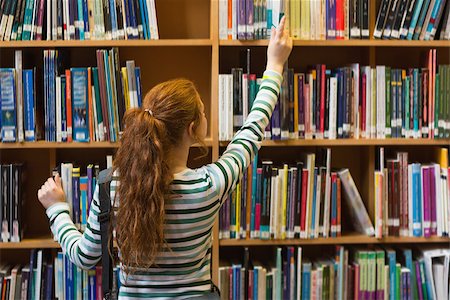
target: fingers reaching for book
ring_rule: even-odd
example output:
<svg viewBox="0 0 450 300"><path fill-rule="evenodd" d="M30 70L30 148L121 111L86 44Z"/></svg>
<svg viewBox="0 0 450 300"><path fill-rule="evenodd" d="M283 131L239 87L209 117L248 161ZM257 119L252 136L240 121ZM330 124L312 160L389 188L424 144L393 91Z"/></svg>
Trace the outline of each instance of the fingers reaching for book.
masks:
<svg viewBox="0 0 450 300"><path fill-rule="evenodd" d="M46 209L56 203L65 201L65 195L61 185L61 180L59 175L55 175L55 181L53 178L49 178L41 187L38 191L37 195L39 200L44 207Z"/></svg>

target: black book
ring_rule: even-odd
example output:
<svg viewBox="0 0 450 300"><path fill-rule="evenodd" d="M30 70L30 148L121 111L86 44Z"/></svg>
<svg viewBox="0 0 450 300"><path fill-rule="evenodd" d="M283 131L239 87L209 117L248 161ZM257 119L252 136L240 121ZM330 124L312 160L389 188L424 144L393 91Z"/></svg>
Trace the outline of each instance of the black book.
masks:
<svg viewBox="0 0 450 300"><path fill-rule="evenodd" d="M406 11L406 16L401 29L400 30L400 39L406 39L409 29L414 11L419 1L417 0L410 0L407 6Z"/></svg>
<svg viewBox="0 0 450 300"><path fill-rule="evenodd" d="M5 35L6 27L8 19L9 14L10 14L12 3L13 0L4 0L2 4L2 7L5 2L4 7L2 10L2 14L0 20L0 39L3 40Z"/></svg>
<svg viewBox="0 0 450 300"><path fill-rule="evenodd" d="M253 270L250 259L250 255L248 247L244 247L244 253L243 268L245 273L244 274L244 286L240 288L244 289L244 294L245 298L243 299L248 299L248 295L249 279L249 271L252 270Z"/></svg>
<svg viewBox="0 0 450 300"><path fill-rule="evenodd" d="M21 279L20 283L21 287L20 289L21 293L21 299L28 299L28 287L30 272L29 266L25 266L21 271Z"/></svg>
<svg viewBox="0 0 450 300"><path fill-rule="evenodd" d="M349 138L350 136L350 131L351 109L352 103L351 99L352 79L351 69L349 68L345 68L344 75L344 81L345 79L344 87L345 95L344 93L345 104L344 108L345 108L344 118L343 131L343 137L345 138Z"/></svg>
<svg viewBox="0 0 450 300"><path fill-rule="evenodd" d="M103 11L104 17L105 35L105 39L107 40L111 40L112 38L112 28L110 8L109 0L103 0Z"/></svg>
<svg viewBox="0 0 450 300"><path fill-rule="evenodd" d="M401 30L402 26L402 24L406 18L407 13L407 9L409 5L409 0L400 0L399 8L395 20L392 30L391 34L391 38L395 39L399 39L400 37Z"/></svg>
<svg viewBox="0 0 450 300"><path fill-rule="evenodd" d="M337 70L338 88L338 92L337 107L338 111L337 118L337 132L338 138L343 138L343 126L344 122L345 106L345 94L344 90L345 86L344 84L345 80L344 73L345 73L344 69L341 68Z"/></svg>
<svg viewBox="0 0 450 300"><path fill-rule="evenodd" d="M399 2L402 0L392 0L392 4L388 13L385 25L383 31L383 39L389 39L391 36L392 30L398 10L399 6Z"/></svg>
<svg viewBox="0 0 450 300"><path fill-rule="evenodd" d="M125 34L126 28L124 27L123 16L124 12L123 10L122 1L116 1L116 6L117 24L118 31L117 33L118 39L123 39L125 38Z"/></svg>
<svg viewBox="0 0 450 300"><path fill-rule="evenodd" d="M37 260L36 254L37 256L37 249L31 249L30 252L30 271L28 281L28 289L27 287L28 292L27 299L29 300L33 300L32 297L33 294L32 291L34 276L33 277L34 272L34 268L35 268L37 264L36 260Z"/></svg>
<svg viewBox="0 0 450 300"><path fill-rule="evenodd" d="M361 37L361 29L360 25L363 23L360 20L362 9L362 5L363 0L353 0L349 1L349 14L350 38L353 39L360 39Z"/></svg>
<svg viewBox="0 0 450 300"><path fill-rule="evenodd" d="M419 80L417 88L418 98L418 109L417 107L418 112L419 130L419 134L421 137L423 123L422 118L423 110L422 112L423 92L423 85L422 87L424 75L424 70L422 69L423 70L419 70Z"/></svg>
<svg viewBox="0 0 450 300"><path fill-rule="evenodd" d="M45 270L45 292L43 295L45 300L52 300L53 290L53 274L54 270L53 268L53 264L47 264Z"/></svg>
<svg viewBox="0 0 450 300"><path fill-rule="evenodd" d="M11 35L10 40L15 40L17 39L19 23L20 21L20 16L23 8L24 11L25 9L25 8L22 3L26 3L26 0L18 0L18 1L15 13L13 26Z"/></svg>
<svg viewBox="0 0 450 300"><path fill-rule="evenodd" d="M302 178L303 162L297 162L296 167L296 180L295 201L295 207L294 226L295 238L300 238L300 224L301 208L302 186Z"/></svg>
<svg viewBox="0 0 450 300"><path fill-rule="evenodd" d="M378 38L378 39L382 38L383 31L386 23L387 18L391 5L392 0L382 0L382 1L378 14L376 22L374 34L374 38Z"/></svg>
<svg viewBox="0 0 450 300"><path fill-rule="evenodd" d="M289 131L290 126L289 121L289 78L289 73L287 68L284 68L283 75L284 80L281 87L280 100L279 104L280 108L281 124L281 139L288 139L289 137Z"/></svg>
<svg viewBox="0 0 450 300"><path fill-rule="evenodd" d="M397 137L402 137L402 131L404 119L403 112L404 114L404 99L402 74L402 70L398 68L397 73L397 113Z"/></svg>
<svg viewBox="0 0 450 300"><path fill-rule="evenodd" d="M315 128L316 138L318 138L321 134L320 130L321 116L321 112L320 114L321 108L321 77L322 79L321 72L321 65L316 65L316 78L314 90L314 99L315 103L314 107L315 123Z"/></svg>
<svg viewBox="0 0 450 300"><path fill-rule="evenodd" d="M362 18L360 26L361 34L361 38L364 39L368 39L370 34L369 33L369 0L362 0Z"/></svg>
<svg viewBox="0 0 450 300"><path fill-rule="evenodd" d="M64 0L57 0L57 40L62 40L63 38L63 8L62 1ZM92 40L92 37L91 38Z"/></svg>
<svg viewBox="0 0 450 300"><path fill-rule="evenodd" d="M320 201L319 220L319 235L323 236L324 222L324 216L325 200L325 196L326 176L326 167L321 166L320 168L319 166L319 173L321 178L320 195Z"/></svg>
<svg viewBox="0 0 450 300"><path fill-rule="evenodd" d="M294 137L294 133L297 134L294 130L294 122L295 124L294 114L294 69L288 69L288 102L289 108L288 106L289 126L289 130L290 138L296 138L296 134Z"/></svg>
<svg viewBox="0 0 450 300"><path fill-rule="evenodd" d="M18 8L18 0L13 0L11 6L9 13L9 18L13 18L10 22L10 20L8 20L4 39L6 40L10 40L12 29L13 28L14 18L16 16L16 12ZM11 23L12 21L13 23Z"/></svg>
<svg viewBox="0 0 450 300"><path fill-rule="evenodd" d="M134 3L135 7L135 11L137 24L138 34L139 39L144 39L143 24L143 22L141 12L141 8L138 2L139 1L131 1Z"/></svg>
<svg viewBox="0 0 450 300"><path fill-rule="evenodd" d="M443 18L441 23L440 21L440 28L438 28L438 31L440 33L435 35L440 37L438 38L443 41L445 34L446 25L450 20L449 21L450 13L450 1L447 1L445 9L444 17Z"/></svg>
<svg viewBox="0 0 450 300"><path fill-rule="evenodd" d="M395 138L397 137L397 103L396 105L397 97L397 87L396 89L397 81L397 73L395 69L391 69L391 127L392 137Z"/></svg>
<svg viewBox="0 0 450 300"><path fill-rule="evenodd" d="M243 125L243 99L242 86L242 82L243 68L232 68L233 82L233 127L234 131L238 131Z"/></svg>
<svg viewBox="0 0 450 300"><path fill-rule="evenodd" d="M1 235L1 240L4 242L8 242L10 239L10 215L11 195L10 191L11 183L11 174L10 176L11 171L10 165L1 165L2 188L1 186L2 194L2 212Z"/></svg>
<svg viewBox="0 0 450 300"><path fill-rule="evenodd" d="M12 171L12 184L11 188L12 194L12 204L10 208L10 212L11 216L10 218L11 222L10 227L11 237L11 241L17 242L21 240L22 234L22 226L21 228L22 222L21 215L22 205L21 184L22 166L17 164L11 165Z"/></svg>

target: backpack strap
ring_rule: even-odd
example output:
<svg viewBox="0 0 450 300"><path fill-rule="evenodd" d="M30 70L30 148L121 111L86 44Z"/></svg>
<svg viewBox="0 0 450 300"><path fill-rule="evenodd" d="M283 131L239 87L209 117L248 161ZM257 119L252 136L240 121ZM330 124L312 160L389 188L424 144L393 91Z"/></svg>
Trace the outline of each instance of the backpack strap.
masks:
<svg viewBox="0 0 450 300"><path fill-rule="evenodd" d="M112 168L108 168L100 172L98 177L99 191L99 199L100 213L98 217L100 226L102 253L102 290L104 299L108 300L112 298L113 278L113 269L112 262L113 260L110 254L113 248L112 240L109 239L110 223L111 202L110 193L110 186L112 178Z"/></svg>

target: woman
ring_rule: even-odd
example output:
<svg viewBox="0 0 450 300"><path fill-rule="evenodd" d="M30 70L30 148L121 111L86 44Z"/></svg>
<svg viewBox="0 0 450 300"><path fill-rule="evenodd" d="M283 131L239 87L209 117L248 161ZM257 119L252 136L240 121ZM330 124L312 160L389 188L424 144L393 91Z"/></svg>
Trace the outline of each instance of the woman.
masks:
<svg viewBox="0 0 450 300"><path fill-rule="evenodd" d="M207 132L207 122L202 101L192 82L185 80L174 80L162 83L153 88L145 97L142 109L132 109L126 112L124 119L124 130L114 162L114 167L119 173L119 184L116 190L120 202L115 221L121 267L119 299L158 298L182 298L209 297L212 284L210 274L212 226L221 206L260 147L264 132L278 98L282 77L283 66L292 49L292 41L284 29L285 17L277 29L272 29L267 54L267 66L260 89L243 127L238 131L222 156L217 162L195 169L187 168L189 149L192 144L203 141ZM64 198L60 177L56 175L55 180L49 178L38 192L38 197L49 217L52 231L71 261L81 268L91 268L97 264L101 256L101 249L98 216L99 212L98 186L95 191L86 230L83 234L77 231L69 215L69 208Z"/></svg>

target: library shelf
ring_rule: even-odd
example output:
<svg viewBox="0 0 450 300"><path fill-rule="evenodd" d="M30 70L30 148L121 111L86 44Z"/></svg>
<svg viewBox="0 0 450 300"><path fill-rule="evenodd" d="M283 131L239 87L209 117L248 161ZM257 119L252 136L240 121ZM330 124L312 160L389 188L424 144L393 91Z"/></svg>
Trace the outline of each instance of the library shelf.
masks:
<svg viewBox="0 0 450 300"><path fill-rule="evenodd" d="M263 147L272 147L317 146L446 146L450 145L450 139L407 139L401 138L393 139L303 139L281 140L265 140L261 143ZM223 147L228 145L229 141L221 141L219 145Z"/></svg>
<svg viewBox="0 0 450 300"><path fill-rule="evenodd" d="M372 39L358 40L300 40L296 39L292 41L294 46L329 47L431 47L450 47L450 41L442 40L431 41L401 40L376 40ZM219 40L219 45L222 46L267 46L269 41L267 40Z"/></svg>
<svg viewBox="0 0 450 300"><path fill-rule="evenodd" d="M58 249L60 248L59 244L55 241L54 241L52 237L48 236L37 236L35 237L24 238L21 242L8 242L6 243L0 242L0 249L36 249L40 248L41 249Z"/></svg>

